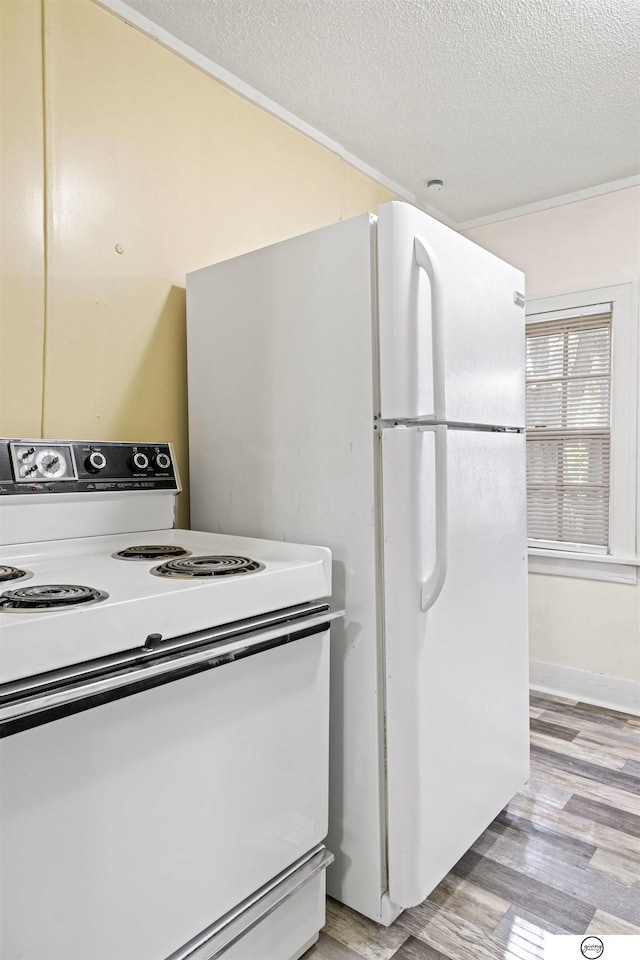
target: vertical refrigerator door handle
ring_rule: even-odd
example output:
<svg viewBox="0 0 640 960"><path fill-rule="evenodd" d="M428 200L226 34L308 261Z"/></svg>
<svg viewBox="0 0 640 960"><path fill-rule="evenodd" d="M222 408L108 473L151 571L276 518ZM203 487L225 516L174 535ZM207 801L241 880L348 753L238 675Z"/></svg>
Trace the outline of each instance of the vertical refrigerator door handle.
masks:
<svg viewBox="0 0 640 960"><path fill-rule="evenodd" d="M420 608L424 612L430 609L436 601L443 587L446 578L448 557L448 519L447 496L447 427L440 425L424 429L434 430L435 438L435 560L433 569L429 577L422 583L420 597Z"/></svg>
<svg viewBox="0 0 640 960"><path fill-rule="evenodd" d="M436 420L446 420L445 406L444 345L444 334L441 273L437 258L429 244L421 236L414 236L414 253L416 262L419 268L425 271L429 279L431 300L431 325L433 368L433 384L434 416Z"/></svg>

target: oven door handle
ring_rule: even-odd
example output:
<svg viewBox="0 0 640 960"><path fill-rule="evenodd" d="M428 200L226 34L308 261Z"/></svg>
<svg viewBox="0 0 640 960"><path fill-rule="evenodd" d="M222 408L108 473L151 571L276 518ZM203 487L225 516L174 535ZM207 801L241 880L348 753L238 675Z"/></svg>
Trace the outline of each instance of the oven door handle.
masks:
<svg viewBox="0 0 640 960"><path fill-rule="evenodd" d="M58 685L49 688L46 693L23 687L17 697L0 705L0 738L127 696L204 671L212 669L327 630L331 621L343 616L345 611L327 609L321 613L282 623L276 627L256 630L226 640L222 638L185 649L170 651L164 654L160 649L155 658L136 661L124 667L120 666L93 679L68 680L61 676Z"/></svg>

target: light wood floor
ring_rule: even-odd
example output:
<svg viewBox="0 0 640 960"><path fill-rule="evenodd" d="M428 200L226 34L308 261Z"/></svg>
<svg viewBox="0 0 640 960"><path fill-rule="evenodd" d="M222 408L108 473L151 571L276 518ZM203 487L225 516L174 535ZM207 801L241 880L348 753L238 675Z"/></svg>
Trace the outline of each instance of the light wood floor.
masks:
<svg viewBox="0 0 640 960"><path fill-rule="evenodd" d="M546 695L531 694L531 779L423 904L404 912L391 927L384 929L334 901L328 901L326 925L317 944L305 955L305 960L475 960L536 960L543 957L543 933L640 934L640 718Z"/></svg>

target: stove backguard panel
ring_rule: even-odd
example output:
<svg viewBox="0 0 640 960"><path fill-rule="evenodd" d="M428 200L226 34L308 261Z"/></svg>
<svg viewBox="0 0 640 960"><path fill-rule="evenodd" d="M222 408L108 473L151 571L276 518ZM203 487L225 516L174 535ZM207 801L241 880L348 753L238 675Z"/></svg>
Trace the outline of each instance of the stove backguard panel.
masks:
<svg viewBox="0 0 640 960"><path fill-rule="evenodd" d="M125 490L180 490L170 444L136 444L109 442L93 442L34 440L4 440L0 441L0 496L51 493L55 494Z"/></svg>
<svg viewBox="0 0 640 960"><path fill-rule="evenodd" d="M2 513L0 541L3 545L172 528L175 520L175 497L181 490L171 443L124 443L120 442L6 438L0 440L0 509Z"/></svg>

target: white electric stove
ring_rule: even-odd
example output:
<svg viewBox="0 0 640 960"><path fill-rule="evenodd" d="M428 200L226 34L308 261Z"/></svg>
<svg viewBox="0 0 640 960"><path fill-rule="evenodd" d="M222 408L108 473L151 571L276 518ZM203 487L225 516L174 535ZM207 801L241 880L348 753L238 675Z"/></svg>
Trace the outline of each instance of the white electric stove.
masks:
<svg viewBox="0 0 640 960"><path fill-rule="evenodd" d="M324 920L324 871L331 858L321 843L327 830L328 698L329 624L338 614L330 609L331 559L328 549L175 529L172 522L179 483L170 445L0 440L0 908L3 918L0 955L28 960L160 960L294 960L313 943Z"/></svg>

